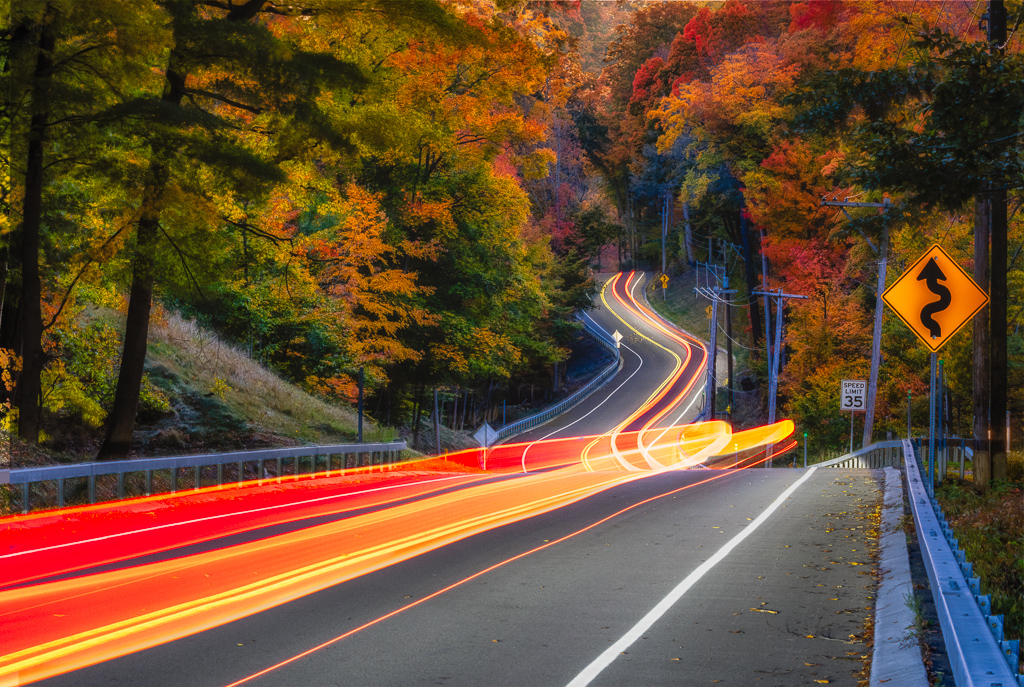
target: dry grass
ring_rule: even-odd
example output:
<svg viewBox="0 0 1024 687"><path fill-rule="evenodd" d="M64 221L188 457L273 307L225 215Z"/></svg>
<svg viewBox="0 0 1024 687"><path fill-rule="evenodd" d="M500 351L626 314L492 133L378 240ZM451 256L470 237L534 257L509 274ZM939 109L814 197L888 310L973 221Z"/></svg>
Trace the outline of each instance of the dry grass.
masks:
<svg viewBox="0 0 1024 687"><path fill-rule="evenodd" d="M188 386L207 397L216 397L255 432L272 434L305 442L317 443L355 437L358 416L353 410L329 404L290 384L249 358L246 354L222 341L213 333L203 329L193 322L171 314L151 330L150 363L155 368L162 366L174 374ZM364 441L387 441L393 438L393 433L364 421Z"/></svg>

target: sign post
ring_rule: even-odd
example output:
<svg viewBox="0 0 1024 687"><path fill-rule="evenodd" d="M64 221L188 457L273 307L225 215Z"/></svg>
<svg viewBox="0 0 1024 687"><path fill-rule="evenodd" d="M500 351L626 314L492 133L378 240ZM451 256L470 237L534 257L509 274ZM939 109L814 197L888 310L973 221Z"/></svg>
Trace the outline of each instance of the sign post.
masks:
<svg viewBox="0 0 1024 687"><path fill-rule="evenodd" d="M850 450L851 454L853 450L854 411L865 411L865 399L867 387L867 381L863 380L845 380L841 380L840 411L851 411Z"/></svg>
<svg viewBox="0 0 1024 687"><path fill-rule="evenodd" d="M936 386L937 351L988 303L989 297L971 278L939 245L934 244L884 292L882 299L918 337L930 350L929 448L928 452L929 492L934 493L935 432L937 407ZM908 435L909 431L909 397L908 393Z"/></svg>

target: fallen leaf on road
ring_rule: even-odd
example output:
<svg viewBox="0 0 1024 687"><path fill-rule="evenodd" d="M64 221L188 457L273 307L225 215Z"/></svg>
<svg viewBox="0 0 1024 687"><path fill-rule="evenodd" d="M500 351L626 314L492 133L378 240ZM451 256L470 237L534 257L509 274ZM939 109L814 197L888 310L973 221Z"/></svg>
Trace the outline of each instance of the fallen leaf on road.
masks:
<svg viewBox="0 0 1024 687"><path fill-rule="evenodd" d="M813 681L817 683L828 684L830 681L826 679L825 679L816 679Z"/></svg>
<svg viewBox="0 0 1024 687"><path fill-rule="evenodd" d="M813 667L817 667L821 665L821 664L805 662L805 665L808 666Z"/></svg>
<svg viewBox="0 0 1024 687"><path fill-rule="evenodd" d="M750 611L762 612L772 614L777 614L780 612L774 610L758 608L750 608Z"/></svg>

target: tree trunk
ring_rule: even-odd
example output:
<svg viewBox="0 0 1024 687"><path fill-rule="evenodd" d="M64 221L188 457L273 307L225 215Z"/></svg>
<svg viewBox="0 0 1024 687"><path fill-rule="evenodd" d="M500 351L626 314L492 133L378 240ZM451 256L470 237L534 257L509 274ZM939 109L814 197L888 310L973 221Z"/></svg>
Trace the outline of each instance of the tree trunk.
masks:
<svg viewBox="0 0 1024 687"><path fill-rule="evenodd" d="M973 371L973 393L974 439L973 478L975 488L984 490L988 488L991 477L989 406L990 383L989 356L989 308L982 308L973 319L974 350ZM974 280L983 291L989 292L989 229L991 205L988 198L979 197L975 203Z"/></svg>
<svg viewBox="0 0 1024 687"><path fill-rule="evenodd" d="M42 199L44 180L44 142L48 128L50 89L53 70L52 53L55 43L52 31L53 11L48 6L40 29L32 98L32 106L27 153L21 236L22 281L18 346L23 361L17 389L19 415L18 434L22 440L34 444L38 442L41 414L41 374L46 362L42 344L41 286L39 264Z"/></svg>
<svg viewBox="0 0 1024 687"><path fill-rule="evenodd" d="M138 223L132 282L129 300L121 362L112 410L108 419L106 436L97 457L98 461L126 459L131 445L140 394L148 343L148 333L154 280L153 271L155 260L155 252L159 237L158 210L152 209ZM158 166L156 178L167 177Z"/></svg>

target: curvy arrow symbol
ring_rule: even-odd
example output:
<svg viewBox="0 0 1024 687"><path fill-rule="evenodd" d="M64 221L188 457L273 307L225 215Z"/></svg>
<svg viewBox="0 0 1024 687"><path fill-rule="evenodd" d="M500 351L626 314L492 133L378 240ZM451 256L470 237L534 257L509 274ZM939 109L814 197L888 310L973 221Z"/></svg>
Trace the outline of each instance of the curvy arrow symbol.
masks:
<svg viewBox="0 0 1024 687"><path fill-rule="evenodd" d="M939 300L929 303L922 308L920 318L923 325L928 328L930 334L933 339L941 337L941 326L934 320L933 315L944 310L950 306L952 299L950 290L938 282L945 281L946 277L937 263L936 259L932 257L918 275L917 280L924 280L928 289L934 294L939 296Z"/></svg>

